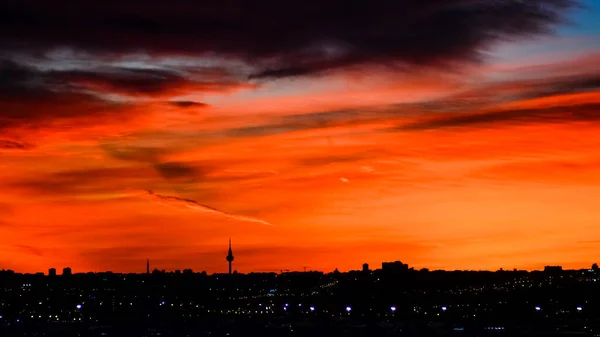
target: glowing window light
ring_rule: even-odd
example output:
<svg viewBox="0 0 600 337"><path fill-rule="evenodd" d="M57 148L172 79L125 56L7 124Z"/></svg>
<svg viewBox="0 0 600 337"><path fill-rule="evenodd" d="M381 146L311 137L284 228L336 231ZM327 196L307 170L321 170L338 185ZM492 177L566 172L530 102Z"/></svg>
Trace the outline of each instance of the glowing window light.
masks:
<svg viewBox="0 0 600 337"><path fill-rule="evenodd" d="M347 306L346 309L347 312L351 312L352 308L349 306Z"/></svg>
<svg viewBox="0 0 600 337"><path fill-rule="evenodd" d="M397 311L396 310L396 307L394 306L393 306L389 309L393 312Z"/></svg>
<svg viewBox="0 0 600 337"><path fill-rule="evenodd" d="M310 309L310 311L314 311L316 309L312 306L308 309Z"/></svg>

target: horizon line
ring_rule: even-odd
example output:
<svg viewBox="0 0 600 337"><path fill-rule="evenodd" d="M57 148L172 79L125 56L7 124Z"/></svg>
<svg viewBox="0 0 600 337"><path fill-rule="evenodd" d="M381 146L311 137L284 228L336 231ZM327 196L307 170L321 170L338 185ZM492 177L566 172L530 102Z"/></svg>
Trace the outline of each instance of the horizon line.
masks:
<svg viewBox="0 0 600 337"><path fill-rule="evenodd" d="M528 273L537 272L545 272L548 267L562 272L573 271L594 271L594 267L595 263L589 268L574 268L566 269L559 265L547 265L542 269L524 269L514 268L508 269L500 268L495 270L487 269L440 269L418 268L411 267L401 272L489 272L493 273L500 272L524 272ZM241 272L235 271L236 275L261 274L273 274L296 273L314 273L333 274L337 272L342 273L361 272L359 273L370 272L384 271L384 268L371 269L367 270L355 269L340 271L337 268L328 272L320 270L292 270L284 269L278 270ZM195 271L190 268L180 269L155 269L150 272L151 276L155 271L166 274L184 274L184 271L190 270L192 274L201 274L206 273L207 276L218 275L229 275L227 271L209 273L205 271ZM91 271L73 272L71 269L71 275L57 274L52 276L64 276L92 274L102 274L109 273L116 274L139 275L148 275L146 271L140 272L117 272L109 270L99 271ZM55 268L49 268L47 272L40 271L36 272L21 272L10 269L0 269L0 273L10 272L21 275L40 275L49 276L49 269L59 270Z"/></svg>

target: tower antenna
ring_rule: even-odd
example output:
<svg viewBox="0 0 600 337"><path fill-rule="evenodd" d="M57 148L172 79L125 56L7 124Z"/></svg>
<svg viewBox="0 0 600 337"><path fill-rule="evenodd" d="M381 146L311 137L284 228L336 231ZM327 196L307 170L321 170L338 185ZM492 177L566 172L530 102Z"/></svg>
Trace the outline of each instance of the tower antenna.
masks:
<svg viewBox="0 0 600 337"><path fill-rule="evenodd" d="M229 240L229 245L228 254L226 257L226 261L228 261L228 273L231 274L232 274L232 262L234 261L234 257L232 252L231 239L230 237Z"/></svg>

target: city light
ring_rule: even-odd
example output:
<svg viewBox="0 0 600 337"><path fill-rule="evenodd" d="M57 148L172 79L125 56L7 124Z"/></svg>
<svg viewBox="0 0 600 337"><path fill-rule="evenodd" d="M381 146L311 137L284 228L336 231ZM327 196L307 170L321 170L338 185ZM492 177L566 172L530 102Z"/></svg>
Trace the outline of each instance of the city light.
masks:
<svg viewBox="0 0 600 337"><path fill-rule="evenodd" d="M579 311L582 311L582 306L581 308L580 306L576 308L578 312Z"/></svg>
<svg viewBox="0 0 600 337"><path fill-rule="evenodd" d="M81 309L82 307L82 305L81 304L77 304L76 307L77 309Z"/></svg>
<svg viewBox="0 0 600 337"><path fill-rule="evenodd" d="M349 312L353 309L349 306L347 306L346 309L347 312Z"/></svg>
<svg viewBox="0 0 600 337"><path fill-rule="evenodd" d="M310 311L314 311L316 309L312 306L308 309L310 309Z"/></svg>
<svg viewBox="0 0 600 337"><path fill-rule="evenodd" d="M536 306L535 309L536 311L540 311L542 309L538 306Z"/></svg>
<svg viewBox="0 0 600 337"><path fill-rule="evenodd" d="M447 309L448 308L444 306L442 307L441 308L442 311L446 311Z"/></svg>
<svg viewBox="0 0 600 337"><path fill-rule="evenodd" d="M396 307L394 306L393 306L389 309L393 312L397 311L396 310Z"/></svg>

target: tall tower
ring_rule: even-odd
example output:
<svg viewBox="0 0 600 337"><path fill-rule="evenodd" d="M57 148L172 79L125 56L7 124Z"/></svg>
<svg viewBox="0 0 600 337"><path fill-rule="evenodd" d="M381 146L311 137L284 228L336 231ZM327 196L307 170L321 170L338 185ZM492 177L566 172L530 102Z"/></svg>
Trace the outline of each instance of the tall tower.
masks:
<svg viewBox="0 0 600 337"><path fill-rule="evenodd" d="M150 266L149 259L147 259L146 272L146 274L150 274Z"/></svg>
<svg viewBox="0 0 600 337"><path fill-rule="evenodd" d="M227 262L228 260L228 264L229 270L228 268L229 274L232 274L232 263L234 259L233 252L232 254L231 241L231 237L229 240L229 245L228 254L226 258Z"/></svg>

